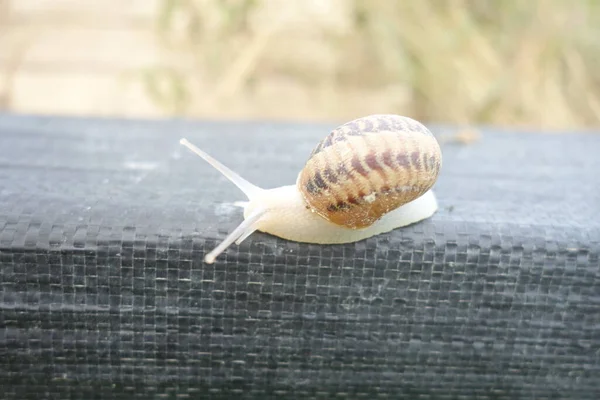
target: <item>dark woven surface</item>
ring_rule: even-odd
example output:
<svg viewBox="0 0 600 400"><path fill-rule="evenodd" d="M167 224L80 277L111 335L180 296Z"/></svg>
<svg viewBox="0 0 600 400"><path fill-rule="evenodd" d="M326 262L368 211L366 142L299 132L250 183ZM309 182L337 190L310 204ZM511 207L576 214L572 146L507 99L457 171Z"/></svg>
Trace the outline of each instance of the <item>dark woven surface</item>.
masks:
<svg viewBox="0 0 600 400"><path fill-rule="evenodd" d="M549 135L485 131L482 140L470 146L443 145L444 165L436 189L441 209L431 220L350 245L324 246L291 243L262 234L253 234L241 247L232 247L212 265L202 264L202 256L242 220L241 211L230 203L244 198L235 187L177 143L183 135L256 184L267 187L293 183L311 148L335 125L155 122L19 117L0 115L0 396L13 399L94 398L270 398L375 398L380 396L431 399L477 398L482 399L598 399L600 392L600 135Z"/></svg>

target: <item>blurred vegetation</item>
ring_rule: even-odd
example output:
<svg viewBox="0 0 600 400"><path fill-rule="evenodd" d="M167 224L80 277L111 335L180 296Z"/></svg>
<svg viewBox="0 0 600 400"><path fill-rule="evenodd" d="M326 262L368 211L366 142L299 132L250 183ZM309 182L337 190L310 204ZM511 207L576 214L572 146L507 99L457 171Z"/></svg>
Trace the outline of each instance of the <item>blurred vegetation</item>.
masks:
<svg viewBox="0 0 600 400"><path fill-rule="evenodd" d="M153 99L173 112L190 115L217 115L226 111L250 109L246 115L276 118L343 119L378 112L395 112L424 120L469 124L488 124L537 127L546 129L597 126L600 116L600 1L531 0L442 0L436 1L356 0L162 0L156 23L157 33L168 61L147 71L146 88Z"/></svg>

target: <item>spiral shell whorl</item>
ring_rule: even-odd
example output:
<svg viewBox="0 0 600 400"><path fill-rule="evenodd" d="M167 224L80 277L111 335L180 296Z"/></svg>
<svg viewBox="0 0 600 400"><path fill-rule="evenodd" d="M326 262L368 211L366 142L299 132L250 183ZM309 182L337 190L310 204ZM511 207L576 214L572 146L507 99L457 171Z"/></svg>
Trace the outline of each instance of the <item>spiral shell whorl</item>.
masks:
<svg viewBox="0 0 600 400"><path fill-rule="evenodd" d="M297 186L309 207L315 212L335 224L355 229L367 227L390 211L419 197L429 190L436 181L441 165L441 152L437 141L428 129L420 123L409 118L395 115L373 115L351 121L335 129L316 146L303 169L298 176Z"/></svg>

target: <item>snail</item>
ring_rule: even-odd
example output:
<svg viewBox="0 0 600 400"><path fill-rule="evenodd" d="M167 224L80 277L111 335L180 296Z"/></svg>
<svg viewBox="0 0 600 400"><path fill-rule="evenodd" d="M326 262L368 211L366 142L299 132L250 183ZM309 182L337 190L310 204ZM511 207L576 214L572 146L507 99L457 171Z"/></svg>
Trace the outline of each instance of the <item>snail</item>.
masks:
<svg viewBox="0 0 600 400"><path fill-rule="evenodd" d="M422 124L408 117L381 114L359 118L337 127L315 147L297 178L296 184L270 189L264 189L254 185L186 140L181 138L180 143L201 157L236 185L247 197L249 201L240 203L244 210L244 220L214 249L205 255L204 261L210 264L234 242L238 245L255 231L262 231L291 241L320 244L338 244L358 241L421 221L433 215L438 207L436 198L431 189L437 179L442 162L441 149L433 134Z"/></svg>

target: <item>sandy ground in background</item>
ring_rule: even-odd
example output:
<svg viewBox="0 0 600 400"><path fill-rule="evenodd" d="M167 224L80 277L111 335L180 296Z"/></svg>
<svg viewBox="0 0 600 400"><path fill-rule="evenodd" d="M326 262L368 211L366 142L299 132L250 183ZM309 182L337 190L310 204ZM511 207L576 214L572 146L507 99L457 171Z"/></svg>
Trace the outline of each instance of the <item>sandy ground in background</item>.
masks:
<svg viewBox="0 0 600 400"><path fill-rule="evenodd" d="M153 32L155 13L159 0L136 0L132 1L110 0L81 2L74 0L0 0L0 109L25 113L143 117L160 117L170 115L170 111L161 107L149 98L140 78L140 71L161 63L165 55ZM238 91L235 87L216 101L203 102L202 95L194 106L194 116L216 117L321 120L341 119L399 108L408 101L407 93L400 87L387 87L379 89L342 89L325 86L308 87L286 76L274 73L271 77L256 82L250 90ZM195 90L202 91L202 86L196 86ZM318 54L312 62L319 62ZM313 50L319 52L316 43Z"/></svg>

